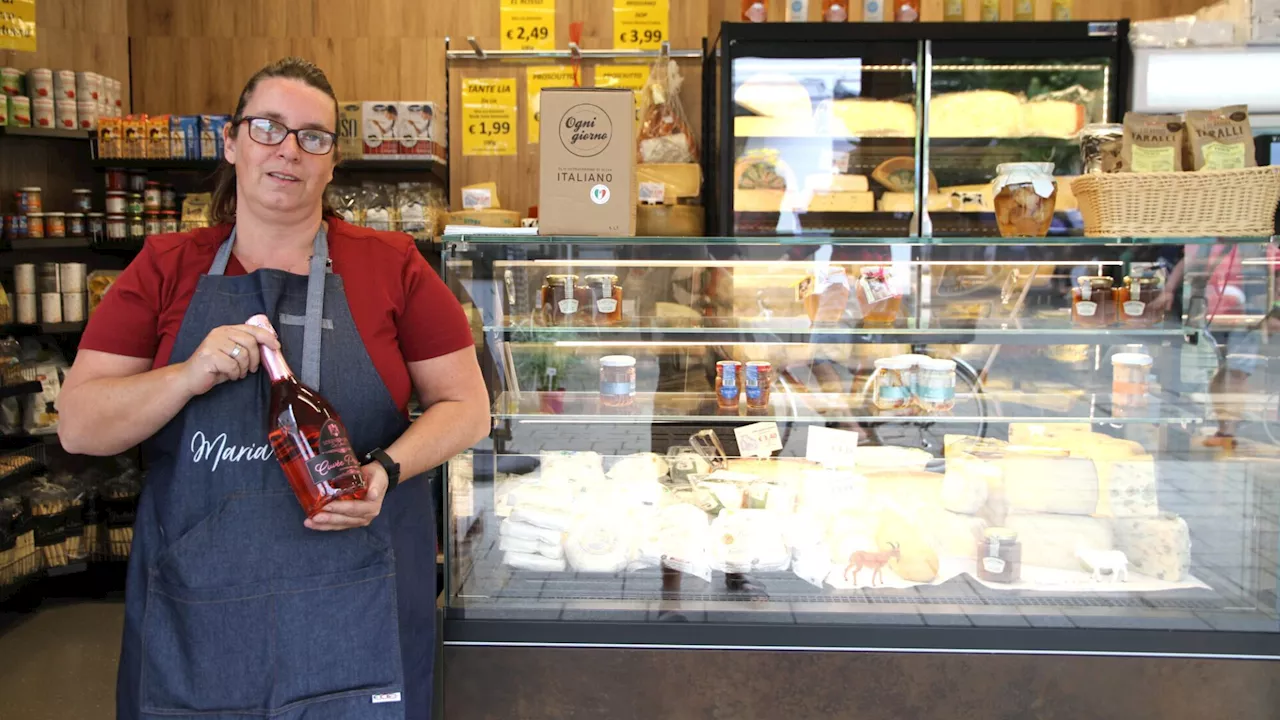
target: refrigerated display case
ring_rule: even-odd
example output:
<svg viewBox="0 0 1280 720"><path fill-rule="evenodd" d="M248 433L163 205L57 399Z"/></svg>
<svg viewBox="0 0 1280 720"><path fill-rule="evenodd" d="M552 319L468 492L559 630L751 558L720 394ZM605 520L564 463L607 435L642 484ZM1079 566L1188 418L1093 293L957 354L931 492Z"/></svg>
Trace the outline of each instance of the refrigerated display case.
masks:
<svg viewBox="0 0 1280 720"><path fill-rule="evenodd" d="M1050 235L1080 234L1081 224L1068 179L1082 173L1078 133L1087 124L1119 122L1124 115L1129 71L1128 22L1121 22L852 24L724 24L706 62L717 84L705 107L715 109L714 142L707 142L707 167L716 167L716 225L724 235L984 236L998 234L992 184L1002 163L1048 162L1059 187Z"/></svg>
<svg viewBox="0 0 1280 720"><path fill-rule="evenodd" d="M445 275L474 316L493 403L493 435L448 467L445 646L711 647L1280 658L1278 385L1272 382L1276 243L1270 238L1008 240L999 238L473 238L452 241L446 249ZM611 277L621 318L594 314L587 276ZM547 287L573 287L577 302L551 307Z"/></svg>

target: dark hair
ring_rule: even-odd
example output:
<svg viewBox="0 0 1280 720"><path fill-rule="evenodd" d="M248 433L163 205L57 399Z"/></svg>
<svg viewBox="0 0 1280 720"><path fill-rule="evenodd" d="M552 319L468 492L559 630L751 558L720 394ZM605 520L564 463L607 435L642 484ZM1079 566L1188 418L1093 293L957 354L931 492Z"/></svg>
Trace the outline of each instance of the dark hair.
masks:
<svg viewBox="0 0 1280 720"><path fill-rule="evenodd" d="M239 97L238 103L230 122L229 134L233 137L237 135L241 118L247 103L261 81L273 78L281 78L297 80L325 93L333 102L335 122L335 128L339 115L339 105L336 94L324 72L312 62L298 57L288 57L265 66L252 76L245 85ZM219 157L220 162L216 175L216 183L212 198L212 220L214 224L234 223L236 215L236 167ZM336 144L333 151L336 163L338 150Z"/></svg>

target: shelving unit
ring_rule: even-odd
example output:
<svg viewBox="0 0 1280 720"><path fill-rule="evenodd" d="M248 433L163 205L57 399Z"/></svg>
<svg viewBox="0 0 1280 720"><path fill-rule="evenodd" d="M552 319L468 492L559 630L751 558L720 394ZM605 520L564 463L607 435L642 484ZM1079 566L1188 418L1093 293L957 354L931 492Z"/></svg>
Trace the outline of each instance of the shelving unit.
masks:
<svg viewBox="0 0 1280 720"><path fill-rule="evenodd" d="M337 167L338 172L363 173L389 173L408 174L423 173L431 175L441 182L447 182L448 172L447 165L431 160L352 159L343 161ZM208 159L153 159L95 158L91 164L94 169L101 170L117 168L128 170L210 173L218 169L219 161Z"/></svg>
<svg viewBox="0 0 1280 720"><path fill-rule="evenodd" d="M94 133L86 130L66 130L30 127L7 126L0 126L0 136L55 139L87 141Z"/></svg>
<svg viewBox="0 0 1280 720"><path fill-rule="evenodd" d="M92 244L92 239L88 237L65 237L61 238L32 238L11 240L9 249L17 251L33 251L57 249L72 249L89 248Z"/></svg>

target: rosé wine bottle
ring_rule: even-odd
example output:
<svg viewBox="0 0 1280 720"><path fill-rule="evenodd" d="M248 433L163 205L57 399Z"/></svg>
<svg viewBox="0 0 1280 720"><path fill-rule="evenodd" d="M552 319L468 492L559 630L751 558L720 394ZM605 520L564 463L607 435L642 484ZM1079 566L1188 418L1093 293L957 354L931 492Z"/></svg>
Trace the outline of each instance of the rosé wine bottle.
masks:
<svg viewBox="0 0 1280 720"><path fill-rule="evenodd" d="M344 425L335 410L318 392L300 382L294 375L280 352L260 344L261 363L271 378L271 394L268 425L269 438L277 458L288 481L307 516L312 517L332 501L340 499L364 499L366 491L359 463L353 451ZM264 315L255 315L246 323L275 333L270 320Z"/></svg>

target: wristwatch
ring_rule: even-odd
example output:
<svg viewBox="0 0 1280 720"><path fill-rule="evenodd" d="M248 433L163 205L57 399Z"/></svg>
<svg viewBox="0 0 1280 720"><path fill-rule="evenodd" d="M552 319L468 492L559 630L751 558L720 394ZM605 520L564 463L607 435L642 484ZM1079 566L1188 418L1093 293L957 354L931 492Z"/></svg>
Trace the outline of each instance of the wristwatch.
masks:
<svg viewBox="0 0 1280 720"><path fill-rule="evenodd" d="M384 469L388 478L388 492L396 487L400 479L401 470L399 465L381 448L376 448L365 455L365 463L378 462Z"/></svg>

